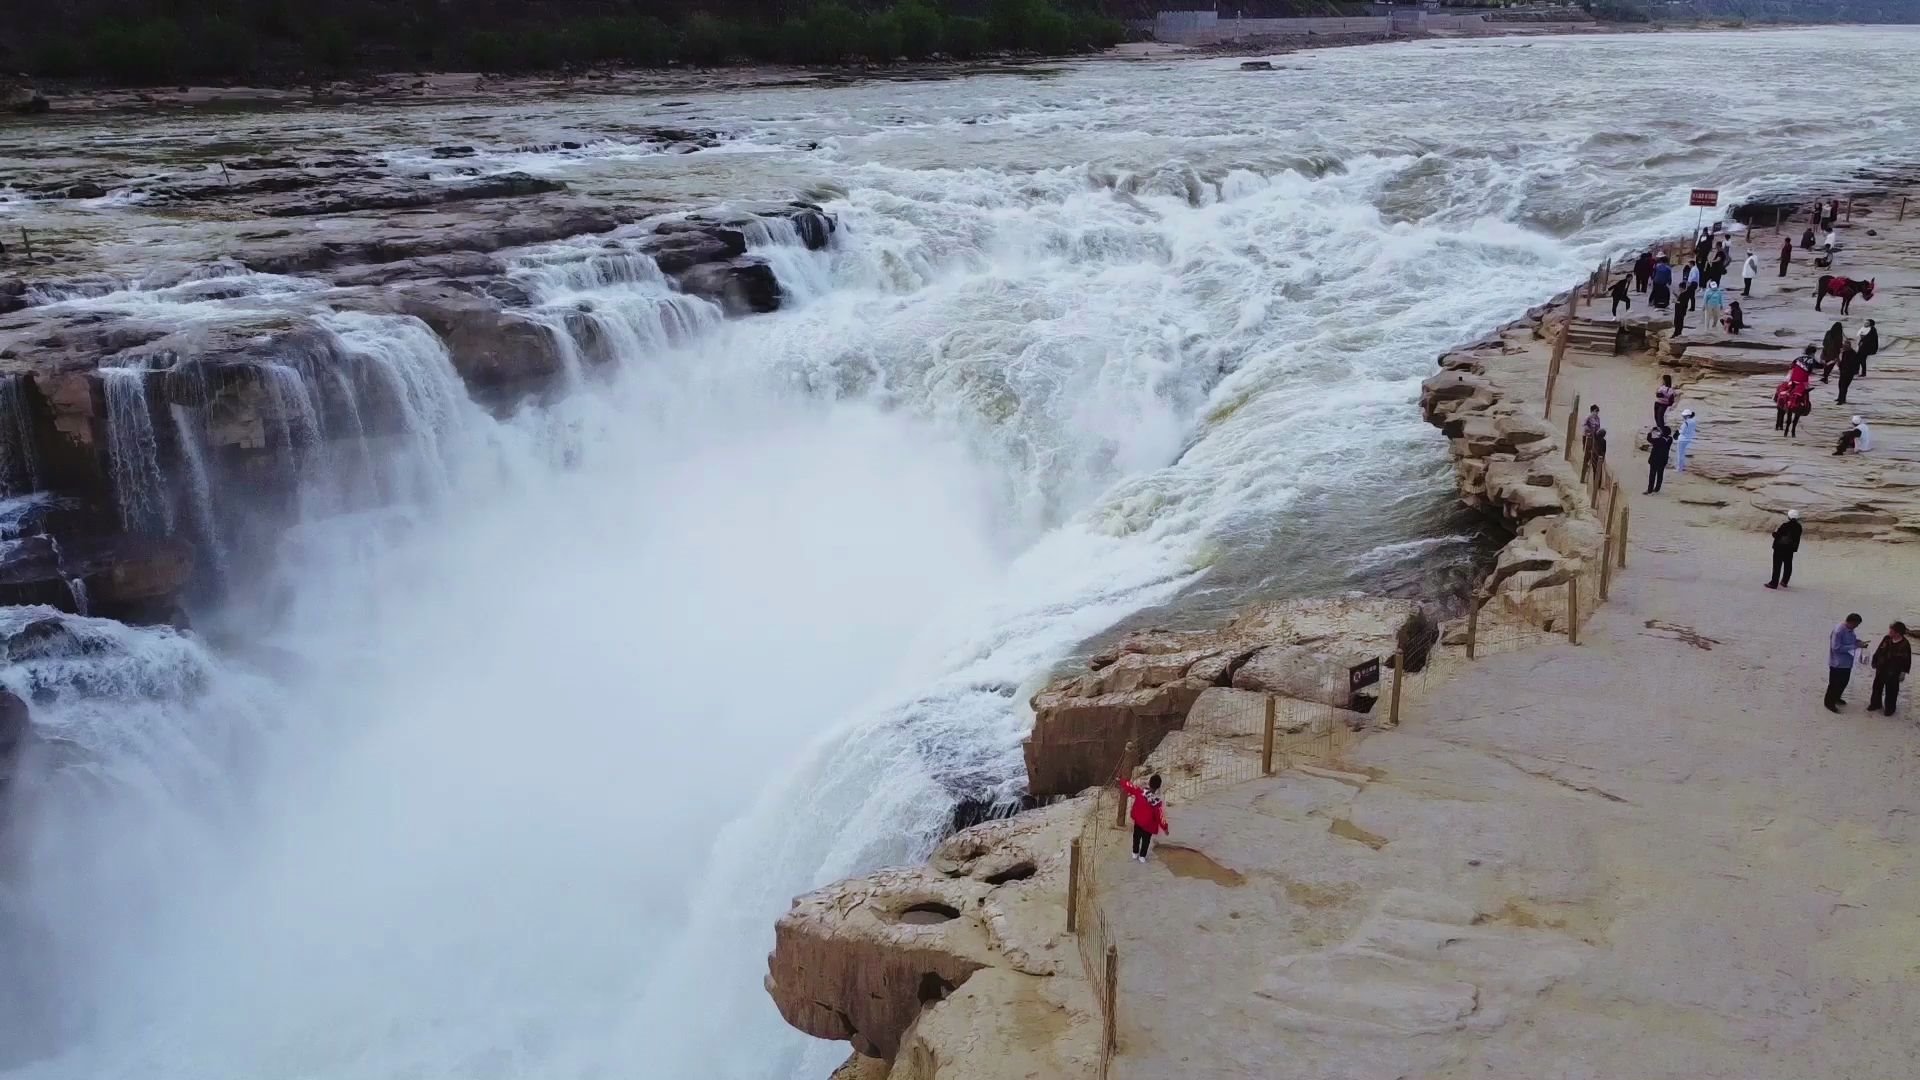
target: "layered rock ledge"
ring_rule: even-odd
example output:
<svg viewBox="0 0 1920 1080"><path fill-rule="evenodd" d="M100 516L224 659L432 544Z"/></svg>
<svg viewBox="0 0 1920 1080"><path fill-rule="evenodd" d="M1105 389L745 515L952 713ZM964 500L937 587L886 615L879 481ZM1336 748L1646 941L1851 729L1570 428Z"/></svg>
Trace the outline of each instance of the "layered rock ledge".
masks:
<svg viewBox="0 0 1920 1080"><path fill-rule="evenodd" d="M1373 706L1373 697L1350 690L1348 672L1353 665L1405 650L1410 670L1423 668L1434 637L1432 623L1412 600L1380 599L1285 600L1256 607L1221 628L1197 631L1146 630L1132 633L1090 658L1088 673L1057 678L1031 699L1035 727L1024 748L1030 794L1041 797L1067 795L1108 782L1131 741L1140 755L1150 754L1170 732L1182 729L1196 704L1211 690L1226 688L1272 694L1363 715Z"/></svg>
<svg viewBox="0 0 1920 1080"><path fill-rule="evenodd" d="M215 201L258 219L217 262L160 267L135 278L25 276L0 280L0 495L12 496L0 521L0 599L139 621L178 621L177 594L214 572L214 549L263 550L293 512L308 468L334 445L368 458L420 426L418 378L342 329L367 316L414 319L444 351L468 398L502 414L616 363L618 332L630 322L655 319L667 336L691 334L700 320L777 311L787 300L771 265L753 249L772 241L818 250L831 244L837 221L809 202L773 203L714 213L603 204L568 193L558 182L513 174L440 182L398 176L352 156L337 161L238 161L227 185L217 173L147 193L161 204ZM95 187L69 185L36 198L95 198Z"/></svg>
<svg viewBox="0 0 1920 1080"><path fill-rule="evenodd" d="M959 1075L972 1077L1085 1075L1097 1057L1101 1030L1073 938L1063 923L1070 843L1085 811L1081 800L1072 800L965 830L943 842L924 866L883 871L831 885L798 898L777 924L765 987L787 1022L815 1037L850 1042L856 1054L840 1074L910 1080Z"/></svg>
<svg viewBox="0 0 1920 1080"><path fill-rule="evenodd" d="M1507 335L1542 337L1559 327L1552 306L1534 309L1522 323L1509 325L1496 337L1439 357L1441 372L1424 381L1420 402L1424 417L1447 436L1462 501L1487 513L1513 534L1477 591L1483 620L1510 618L1551 631L1565 630L1566 606L1558 587L1596 567L1605 543L1605 525L1594 511L1577 466L1568 462L1557 430L1564 427L1564 413L1552 423L1539 417L1537 403L1520 404L1507 380L1516 376L1485 361L1488 355L1522 351Z"/></svg>

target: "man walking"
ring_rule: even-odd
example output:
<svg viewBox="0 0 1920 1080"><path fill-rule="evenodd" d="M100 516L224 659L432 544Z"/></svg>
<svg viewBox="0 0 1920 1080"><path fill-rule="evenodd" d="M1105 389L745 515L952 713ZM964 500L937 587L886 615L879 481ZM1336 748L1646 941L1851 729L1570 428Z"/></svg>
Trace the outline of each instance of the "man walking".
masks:
<svg viewBox="0 0 1920 1080"><path fill-rule="evenodd" d="M1870 660L1875 673L1868 711L1883 709L1884 715L1891 717L1895 714L1900 683L1911 667L1911 644L1907 637L1907 625L1903 622L1897 621L1891 624L1888 634L1879 644Z"/></svg>
<svg viewBox="0 0 1920 1080"><path fill-rule="evenodd" d="M1829 643L1829 678L1824 703L1828 711L1837 713L1846 703L1842 696L1849 682L1856 654L1862 646L1855 632L1863 620L1859 614L1853 612L1831 632Z"/></svg>
<svg viewBox="0 0 1920 1080"><path fill-rule="evenodd" d="M1775 589L1788 586L1792 575L1794 557L1802 539L1802 527L1797 510L1789 510L1785 521L1772 534L1772 576L1766 588Z"/></svg>
<svg viewBox="0 0 1920 1080"><path fill-rule="evenodd" d="M1743 283L1742 297L1751 297L1751 291L1754 280L1758 272L1757 258L1753 252L1749 251L1744 262L1742 271ZM1790 254L1790 246L1784 250Z"/></svg>

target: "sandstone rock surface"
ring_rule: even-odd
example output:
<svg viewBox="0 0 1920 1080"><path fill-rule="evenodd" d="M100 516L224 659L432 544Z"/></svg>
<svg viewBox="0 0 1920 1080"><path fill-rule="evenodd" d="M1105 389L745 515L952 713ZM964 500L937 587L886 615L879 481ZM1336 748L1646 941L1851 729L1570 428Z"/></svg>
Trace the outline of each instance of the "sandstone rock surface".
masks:
<svg viewBox="0 0 1920 1080"><path fill-rule="evenodd" d="M942 844L925 867L880 871L803 895L778 922L765 986L788 1023L819 1038L848 1041L861 1056L893 1061L926 1011L947 1001L985 969L1026 981L1077 975L1079 960L1062 918L1069 842L1080 825L1080 804L1068 802L962 831Z"/></svg>
<svg viewBox="0 0 1920 1080"><path fill-rule="evenodd" d="M1369 658L1391 657L1418 618L1418 605L1408 600L1352 598L1284 600L1256 607L1224 626L1206 631L1142 630L1127 635L1091 656L1088 673L1058 678L1031 699L1036 721L1024 748L1030 793L1037 796L1072 794L1110 780L1131 740L1141 755L1149 754L1169 732L1181 729L1195 703L1211 687L1265 689L1347 709L1345 666ZM1265 649L1298 648L1326 657L1313 678L1302 675L1290 682L1278 676L1281 653L1268 662L1275 676L1239 676ZM1317 680L1339 665L1338 693ZM1293 684L1301 694L1278 688ZM1423 660L1427 636L1417 652Z"/></svg>

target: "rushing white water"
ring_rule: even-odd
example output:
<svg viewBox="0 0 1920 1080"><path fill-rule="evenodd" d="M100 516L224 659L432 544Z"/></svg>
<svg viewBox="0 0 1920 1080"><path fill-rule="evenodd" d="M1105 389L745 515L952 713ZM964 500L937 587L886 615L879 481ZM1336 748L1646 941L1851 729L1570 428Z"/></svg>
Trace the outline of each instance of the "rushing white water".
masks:
<svg viewBox="0 0 1920 1080"><path fill-rule="evenodd" d="M1288 56L1279 74L1241 74L1232 61L1079 65L1046 75L699 95L662 113L727 127L737 146L823 149L636 157L590 135L634 106L597 97L385 115L299 113L241 120L263 142L352 137L396 152L481 133L503 146L589 135L542 166L590 191L695 201L801 192L826 200L843 225L831 252L809 253L775 225L752 236L795 303L780 314L732 321L672 289L642 257L599 240L518 253L513 274L575 350L574 392L496 420L468 401L437 339L411 319L331 312L326 355L287 358L271 385L277 454L303 476L300 513L264 584L203 619L209 638L80 619L17 637L0 682L31 702L41 741L9 798L20 849L0 897L8 950L0 1034L22 1080L817 1077L836 1055L784 1028L759 987L773 919L796 891L921 852L949 817L953 791L1017 785L1025 695L1085 637L1175 597L1217 609L1250 594L1366 585L1459 553L1428 535L1451 492L1443 453L1410 404L1434 354L1539 300L1620 241L1691 225L1683 192L1700 183L1740 192L1913 148L1916 94L1900 74L1913 34L1829 32L1398 46ZM1620 89L1624 71L1685 70L1703 55L1721 72L1798 72L1718 107L1662 87ZM190 282L69 302L135 306L183 323L220 319L221 304ZM205 120L102 138L109 152L160 157L200 134ZM161 253L211 242L126 208L120 224ZM309 286L250 275L251 302L301 306ZM376 399L395 414L374 438L320 443L312 432L372 425ZM117 475L122 435L139 509L143 431L114 423ZM1806 120L1845 86L1866 116ZM193 514L240 497L195 475ZM47 611L0 614L0 635L17 635Z"/></svg>

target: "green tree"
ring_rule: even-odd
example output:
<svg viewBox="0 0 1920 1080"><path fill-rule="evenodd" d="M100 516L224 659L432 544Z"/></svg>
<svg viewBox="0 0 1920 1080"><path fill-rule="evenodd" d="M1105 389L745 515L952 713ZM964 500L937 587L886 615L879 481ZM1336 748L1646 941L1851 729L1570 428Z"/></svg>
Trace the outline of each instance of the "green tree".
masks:
<svg viewBox="0 0 1920 1080"><path fill-rule="evenodd" d="M88 51L93 67L112 81L130 84L146 84L177 81L185 71L188 47L185 33L174 20L166 17L135 21L110 20L99 25L90 37Z"/></svg>
<svg viewBox="0 0 1920 1080"><path fill-rule="evenodd" d="M705 66L714 66L725 63L736 55L740 36L738 25L702 12L691 15L681 29L680 56L688 62Z"/></svg>
<svg viewBox="0 0 1920 1080"><path fill-rule="evenodd" d="M939 12L919 0L907 0L893 9L893 14L899 25L901 37L900 53L914 59L923 59L942 50L944 35L944 20Z"/></svg>
<svg viewBox="0 0 1920 1080"><path fill-rule="evenodd" d="M896 11L889 10L870 15L866 23L864 41L860 50L870 60L882 63L889 63L904 54L904 31Z"/></svg>
<svg viewBox="0 0 1920 1080"><path fill-rule="evenodd" d="M198 25L193 36L192 48L187 58L190 74L203 78L227 78L243 76L253 69L257 41L253 33L239 22L223 18L215 18Z"/></svg>
<svg viewBox="0 0 1920 1080"><path fill-rule="evenodd" d="M946 20L943 37L946 52L963 59L981 56L991 49L991 28L987 21L973 17L957 17Z"/></svg>
<svg viewBox="0 0 1920 1080"><path fill-rule="evenodd" d="M795 58L804 63L836 63L863 49L866 43L866 23L859 14L837 0L827 0L812 8L800 23L791 43Z"/></svg>

